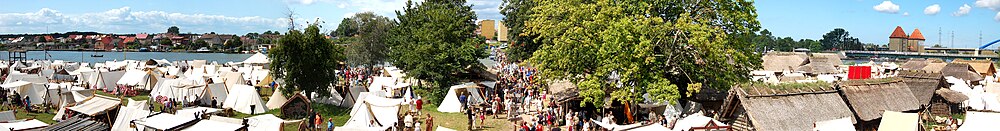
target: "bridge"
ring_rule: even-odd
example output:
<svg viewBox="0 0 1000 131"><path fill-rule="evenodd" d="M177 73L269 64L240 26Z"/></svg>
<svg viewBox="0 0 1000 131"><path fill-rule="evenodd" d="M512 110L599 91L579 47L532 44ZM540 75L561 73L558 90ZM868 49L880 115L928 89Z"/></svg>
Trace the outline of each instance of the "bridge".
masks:
<svg viewBox="0 0 1000 131"><path fill-rule="evenodd" d="M983 55L961 54L932 53L905 52L881 51L843 51L842 53L846 56L850 58L895 58L899 59L914 58L936 58L944 60L963 59L989 59L993 61L997 61L1000 57L996 55Z"/></svg>

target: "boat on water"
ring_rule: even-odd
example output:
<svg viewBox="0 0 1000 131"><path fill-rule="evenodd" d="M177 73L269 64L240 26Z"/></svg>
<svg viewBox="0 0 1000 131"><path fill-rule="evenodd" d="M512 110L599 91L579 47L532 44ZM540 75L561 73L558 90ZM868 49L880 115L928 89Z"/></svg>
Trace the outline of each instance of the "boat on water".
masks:
<svg viewBox="0 0 1000 131"><path fill-rule="evenodd" d="M197 48L196 52L203 53L211 52L211 50L207 49L209 48L203 47L198 49Z"/></svg>
<svg viewBox="0 0 1000 131"><path fill-rule="evenodd" d="M102 57L105 55L99 54L92 54L91 57Z"/></svg>

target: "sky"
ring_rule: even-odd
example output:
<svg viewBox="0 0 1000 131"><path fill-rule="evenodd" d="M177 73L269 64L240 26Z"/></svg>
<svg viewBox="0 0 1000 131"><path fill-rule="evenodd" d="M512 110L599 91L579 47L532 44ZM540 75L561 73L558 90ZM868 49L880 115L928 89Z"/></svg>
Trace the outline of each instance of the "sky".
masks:
<svg viewBox="0 0 1000 131"><path fill-rule="evenodd" d="M208 0L175 0L165 1L143 0L99 0L91 1L69 0L31 0L29 1L4 1L0 8L0 34L21 33L48 33L74 31L92 31L106 33L161 33L171 26L178 26L182 32L199 33L214 32L228 34L241 34L271 30L279 31L287 29L288 24L285 16L289 10L295 11L297 24L302 25L318 18L322 21L323 31L334 30L341 20L356 13L368 11L395 19L395 11L403 8L408 0ZM849 0L757 0L755 4L762 27L772 32L775 36L790 37L797 39L821 39L822 35L836 28L844 28L853 36L866 43L887 44L889 35L896 26L900 26L909 34L919 28L926 39L927 46L938 44L951 47L978 47L980 43L979 35L981 30L984 43L1000 39L1000 0L921 0L917 1ZM502 19L498 9L503 0L467 0L480 19ZM954 44L952 44L951 32L954 32Z"/></svg>
<svg viewBox="0 0 1000 131"><path fill-rule="evenodd" d="M407 0L95 0L91 1L71 0L31 0L29 1L5 1L0 4L0 34L23 33L49 33L75 31L92 31L106 33L120 33L124 34L139 33L161 33L171 26L179 26L181 33L207 33L212 32L228 34L245 34L249 32L282 31L287 30L288 23L287 16L289 10L294 12L297 24L301 26L308 22L312 22L318 19L322 21L321 25L323 31L334 30L343 18L352 16L353 14L368 11L395 19L395 11L404 8ZM472 5L479 19L503 19L499 12L500 0L468 0L467 4ZM422 0L413 0L417 2Z"/></svg>
<svg viewBox="0 0 1000 131"><path fill-rule="evenodd" d="M980 30L982 34L982 42L986 43L1000 39L1000 0L896 0L892 1L874 0L757 0L755 4L760 22L763 28L768 30L776 36L789 37L796 39L821 39L822 35L836 28L844 28L849 32L850 36L858 38L863 42L883 45L888 43L890 34L896 26L900 26L907 34L911 34L914 29L919 29L926 39L925 46L931 46L941 41L941 45L949 47L974 48L980 46ZM951 32L954 32L954 46L952 46ZM999 45L994 45L989 48L996 49ZM940 31L942 35L938 35Z"/></svg>

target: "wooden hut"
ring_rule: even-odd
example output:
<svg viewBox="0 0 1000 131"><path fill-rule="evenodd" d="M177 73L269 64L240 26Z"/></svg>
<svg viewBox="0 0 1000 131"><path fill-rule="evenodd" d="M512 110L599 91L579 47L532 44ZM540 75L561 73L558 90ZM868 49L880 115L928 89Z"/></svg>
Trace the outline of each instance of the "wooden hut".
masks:
<svg viewBox="0 0 1000 131"><path fill-rule="evenodd" d="M974 71L982 76L991 76L997 72L996 68L992 61L988 60L970 60L960 59L956 59L951 63L961 63L968 64L973 70Z"/></svg>
<svg viewBox="0 0 1000 131"><path fill-rule="evenodd" d="M853 114L838 93L838 89L827 83L790 83L778 85L752 84L744 84L738 85L729 91L732 95L726 98L722 110L717 117L725 121L730 122L733 130L812 130L816 122L845 118L850 118L852 124L855 123Z"/></svg>
<svg viewBox="0 0 1000 131"><path fill-rule="evenodd" d="M852 80L842 82L840 86L846 100L855 113L856 117L859 120L858 127L862 129L877 128L878 121L874 121L879 119L884 111L908 112L916 110L920 108L920 104L904 81L899 78L882 78L880 79Z"/></svg>
<svg viewBox="0 0 1000 131"><path fill-rule="evenodd" d="M940 73L931 73L918 70L908 70L906 71L901 71L897 76L902 79L916 99L919 104L924 107L930 104L931 99L938 88L944 87L948 85Z"/></svg>

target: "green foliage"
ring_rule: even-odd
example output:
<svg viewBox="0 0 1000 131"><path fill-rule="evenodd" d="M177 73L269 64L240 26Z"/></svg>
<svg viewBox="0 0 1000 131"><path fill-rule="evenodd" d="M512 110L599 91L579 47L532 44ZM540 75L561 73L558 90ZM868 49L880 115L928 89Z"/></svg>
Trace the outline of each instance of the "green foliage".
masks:
<svg viewBox="0 0 1000 131"><path fill-rule="evenodd" d="M752 40L755 45L759 48L758 52L762 52L771 50L780 51L787 51L789 52L799 48L804 48L809 50L815 52L826 50L819 41L814 40L810 39L800 39L797 41L790 37L779 38L772 35L771 32L766 29L764 29L757 34L753 34Z"/></svg>
<svg viewBox="0 0 1000 131"><path fill-rule="evenodd" d="M395 22L386 17L377 15L372 12L362 12L364 13L359 13L349 18L345 18L336 31L334 31L338 38L339 43L345 43L348 45L346 50L347 64L354 66L360 66L371 67L375 65L381 64L386 61L389 48L386 41L389 37L389 30L397 25Z"/></svg>
<svg viewBox="0 0 1000 131"><path fill-rule="evenodd" d="M641 101L641 94L651 93L656 101L668 101L673 102L684 97L688 87L725 89L737 82L748 80L749 71L760 66L760 55L753 53L754 46L751 42L750 36L760 28L752 2L744 1L709 0L699 1L663 0L536 0L537 6L532 9L531 18L527 21L524 34L538 34L537 42L542 43L540 49L536 51L528 61L539 70L541 78L549 80L558 79L568 79L574 81L581 90L580 95L584 100L582 104L604 105L603 99L608 96L614 100L636 102Z"/></svg>
<svg viewBox="0 0 1000 131"><path fill-rule="evenodd" d="M179 34L179 28L176 26L172 26L167 29L167 33L175 34Z"/></svg>
<svg viewBox="0 0 1000 131"><path fill-rule="evenodd" d="M447 90L449 85L455 84L460 79L452 75L456 73L464 72L470 67L478 64L477 58L486 57L485 44L482 39L478 39L474 33L477 27L474 20L477 18L470 6L463 1L429 0L416 5L412 2L408 2L403 12L396 11L399 24L390 31L392 35L389 42L392 50L388 53L393 64L406 72L407 76L431 82L429 86L419 86L415 89L415 93L421 94L431 102L435 103L439 102ZM425 85L420 83L416 85Z"/></svg>
<svg viewBox="0 0 1000 131"><path fill-rule="evenodd" d="M227 49L231 49L239 47L243 45L243 42L241 38L237 36L235 36L228 41L224 43L224 48Z"/></svg>
<svg viewBox="0 0 1000 131"><path fill-rule="evenodd" d="M333 45L324 35L319 33L319 27L315 23L305 28L304 33L297 30L291 30L278 40L277 46L269 51L270 64L270 68L274 76L285 79L282 89L285 96L289 96L297 91L301 91L307 94L314 92L324 96L331 96L330 88L333 83L337 82L335 70L339 68L338 63L344 60L342 47Z"/></svg>
<svg viewBox="0 0 1000 131"><path fill-rule="evenodd" d="M823 35L823 39L820 40L824 49L831 50L864 50L863 45L858 38L850 37L849 32L842 28L837 28Z"/></svg>
<svg viewBox="0 0 1000 131"><path fill-rule="evenodd" d="M508 29L508 33L509 47L506 51L509 59L517 61L524 60L530 57L541 45L533 40L539 36L533 34L525 33L525 22L531 19L532 9L536 5L534 0L504 0L504 4L501 8L500 13L504 15L503 23Z"/></svg>
<svg viewBox="0 0 1000 131"><path fill-rule="evenodd" d="M159 45L173 45L173 42L171 40L167 39L162 39L160 40L159 41Z"/></svg>
<svg viewBox="0 0 1000 131"><path fill-rule="evenodd" d="M203 47L208 47L209 45L206 41L202 40L196 40L198 41L194 42L191 48L191 50L193 50Z"/></svg>

